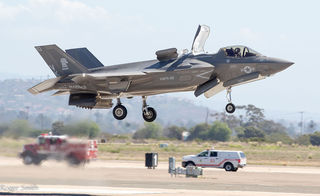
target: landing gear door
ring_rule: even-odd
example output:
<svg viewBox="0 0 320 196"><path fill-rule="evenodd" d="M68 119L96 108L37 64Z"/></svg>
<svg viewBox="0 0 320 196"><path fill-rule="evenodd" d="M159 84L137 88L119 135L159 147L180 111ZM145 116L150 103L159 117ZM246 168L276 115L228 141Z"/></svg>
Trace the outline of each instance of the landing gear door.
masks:
<svg viewBox="0 0 320 196"><path fill-rule="evenodd" d="M206 41L208 37L210 32L210 28L208 26L204 25L199 25L198 29L194 38L194 40L192 46L192 53L195 55L202 53L204 53L204 46Z"/></svg>

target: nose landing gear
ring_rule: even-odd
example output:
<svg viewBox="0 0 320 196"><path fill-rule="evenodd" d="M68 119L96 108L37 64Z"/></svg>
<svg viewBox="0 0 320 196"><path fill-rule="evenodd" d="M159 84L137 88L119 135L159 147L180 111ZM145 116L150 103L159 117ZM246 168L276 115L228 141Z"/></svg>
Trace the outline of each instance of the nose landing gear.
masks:
<svg viewBox="0 0 320 196"><path fill-rule="evenodd" d="M234 104L232 103L231 94L231 88L230 86L227 90L227 99L229 103L227 104L225 108L227 113L231 113L230 114L235 112L236 108Z"/></svg>
<svg viewBox="0 0 320 196"><path fill-rule="evenodd" d="M156 110L153 108L148 106L146 102L146 96L142 96L143 102L142 111L142 115L145 121L149 122L153 122L156 119L157 115Z"/></svg>

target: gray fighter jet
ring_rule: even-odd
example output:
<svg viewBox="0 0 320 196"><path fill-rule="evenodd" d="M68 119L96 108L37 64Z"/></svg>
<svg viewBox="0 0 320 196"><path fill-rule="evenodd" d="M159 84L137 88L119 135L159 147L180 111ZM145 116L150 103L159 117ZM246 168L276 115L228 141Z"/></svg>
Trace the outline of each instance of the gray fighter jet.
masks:
<svg viewBox="0 0 320 196"><path fill-rule="evenodd" d="M37 50L57 77L47 80L27 90L32 94L36 94L52 90L58 90L52 95L60 95L69 94L69 104L83 108L92 109L110 109L113 105L112 100L116 98L117 102L113 110L114 117L119 120L123 120L127 114L127 109L121 103L120 98L131 98L134 96L138 96L142 97L142 115L145 121L151 122L156 119L157 114L154 108L148 106L146 100L148 96L165 93L175 92L194 91L194 95L197 97L203 94L207 99L226 89L228 102L225 109L229 113L233 113L236 109L235 105L231 103L231 88L238 85L266 78L289 67L293 62L283 60L264 56L248 47L238 45L221 48L216 54L208 53L204 52L204 44L208 37L210 30L208 26L203 25L199 25L192 46L191 52L184 50L178 52L176 48L161 50L156 52L157 59L145 61L109 66L105 66L85 48L77 48L64 51L55 45L35 46Z"/></svg>

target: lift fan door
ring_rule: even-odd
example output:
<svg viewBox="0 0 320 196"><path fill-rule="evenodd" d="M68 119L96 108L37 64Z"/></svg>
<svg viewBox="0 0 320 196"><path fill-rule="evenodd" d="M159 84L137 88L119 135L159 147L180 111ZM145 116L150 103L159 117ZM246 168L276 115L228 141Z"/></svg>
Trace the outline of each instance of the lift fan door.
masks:
<svg viewBox="0 0 320 196"><path fill-rule="evenodd" d="M197 54L204 53L204 46L206 41L208 37L210 32L210 28L208 26L204 25L199 25L198 29L194 38L194 40L192 46L192 52L195 56Z"/></svg>
<svg viewBox="0 0 320 196"><path fill-rule="evenodd" d="M173 59L176 59L178 56L177 49L175 48L170 48L168 49L160 50L156 51L157 59L160 61L165 61Z"/></svg>

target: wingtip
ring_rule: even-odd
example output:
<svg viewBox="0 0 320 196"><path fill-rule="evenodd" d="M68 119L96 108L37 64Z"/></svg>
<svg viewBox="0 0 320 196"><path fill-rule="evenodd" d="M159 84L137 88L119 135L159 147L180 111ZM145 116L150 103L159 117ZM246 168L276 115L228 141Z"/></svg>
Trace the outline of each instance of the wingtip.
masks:
<svg viewBox="0 0 320 196"><path fill-rule="evenodd" d="M36 89L32 88L30 88L29 87L28 92L34 95L39 94L39 93Z"/></svg>

